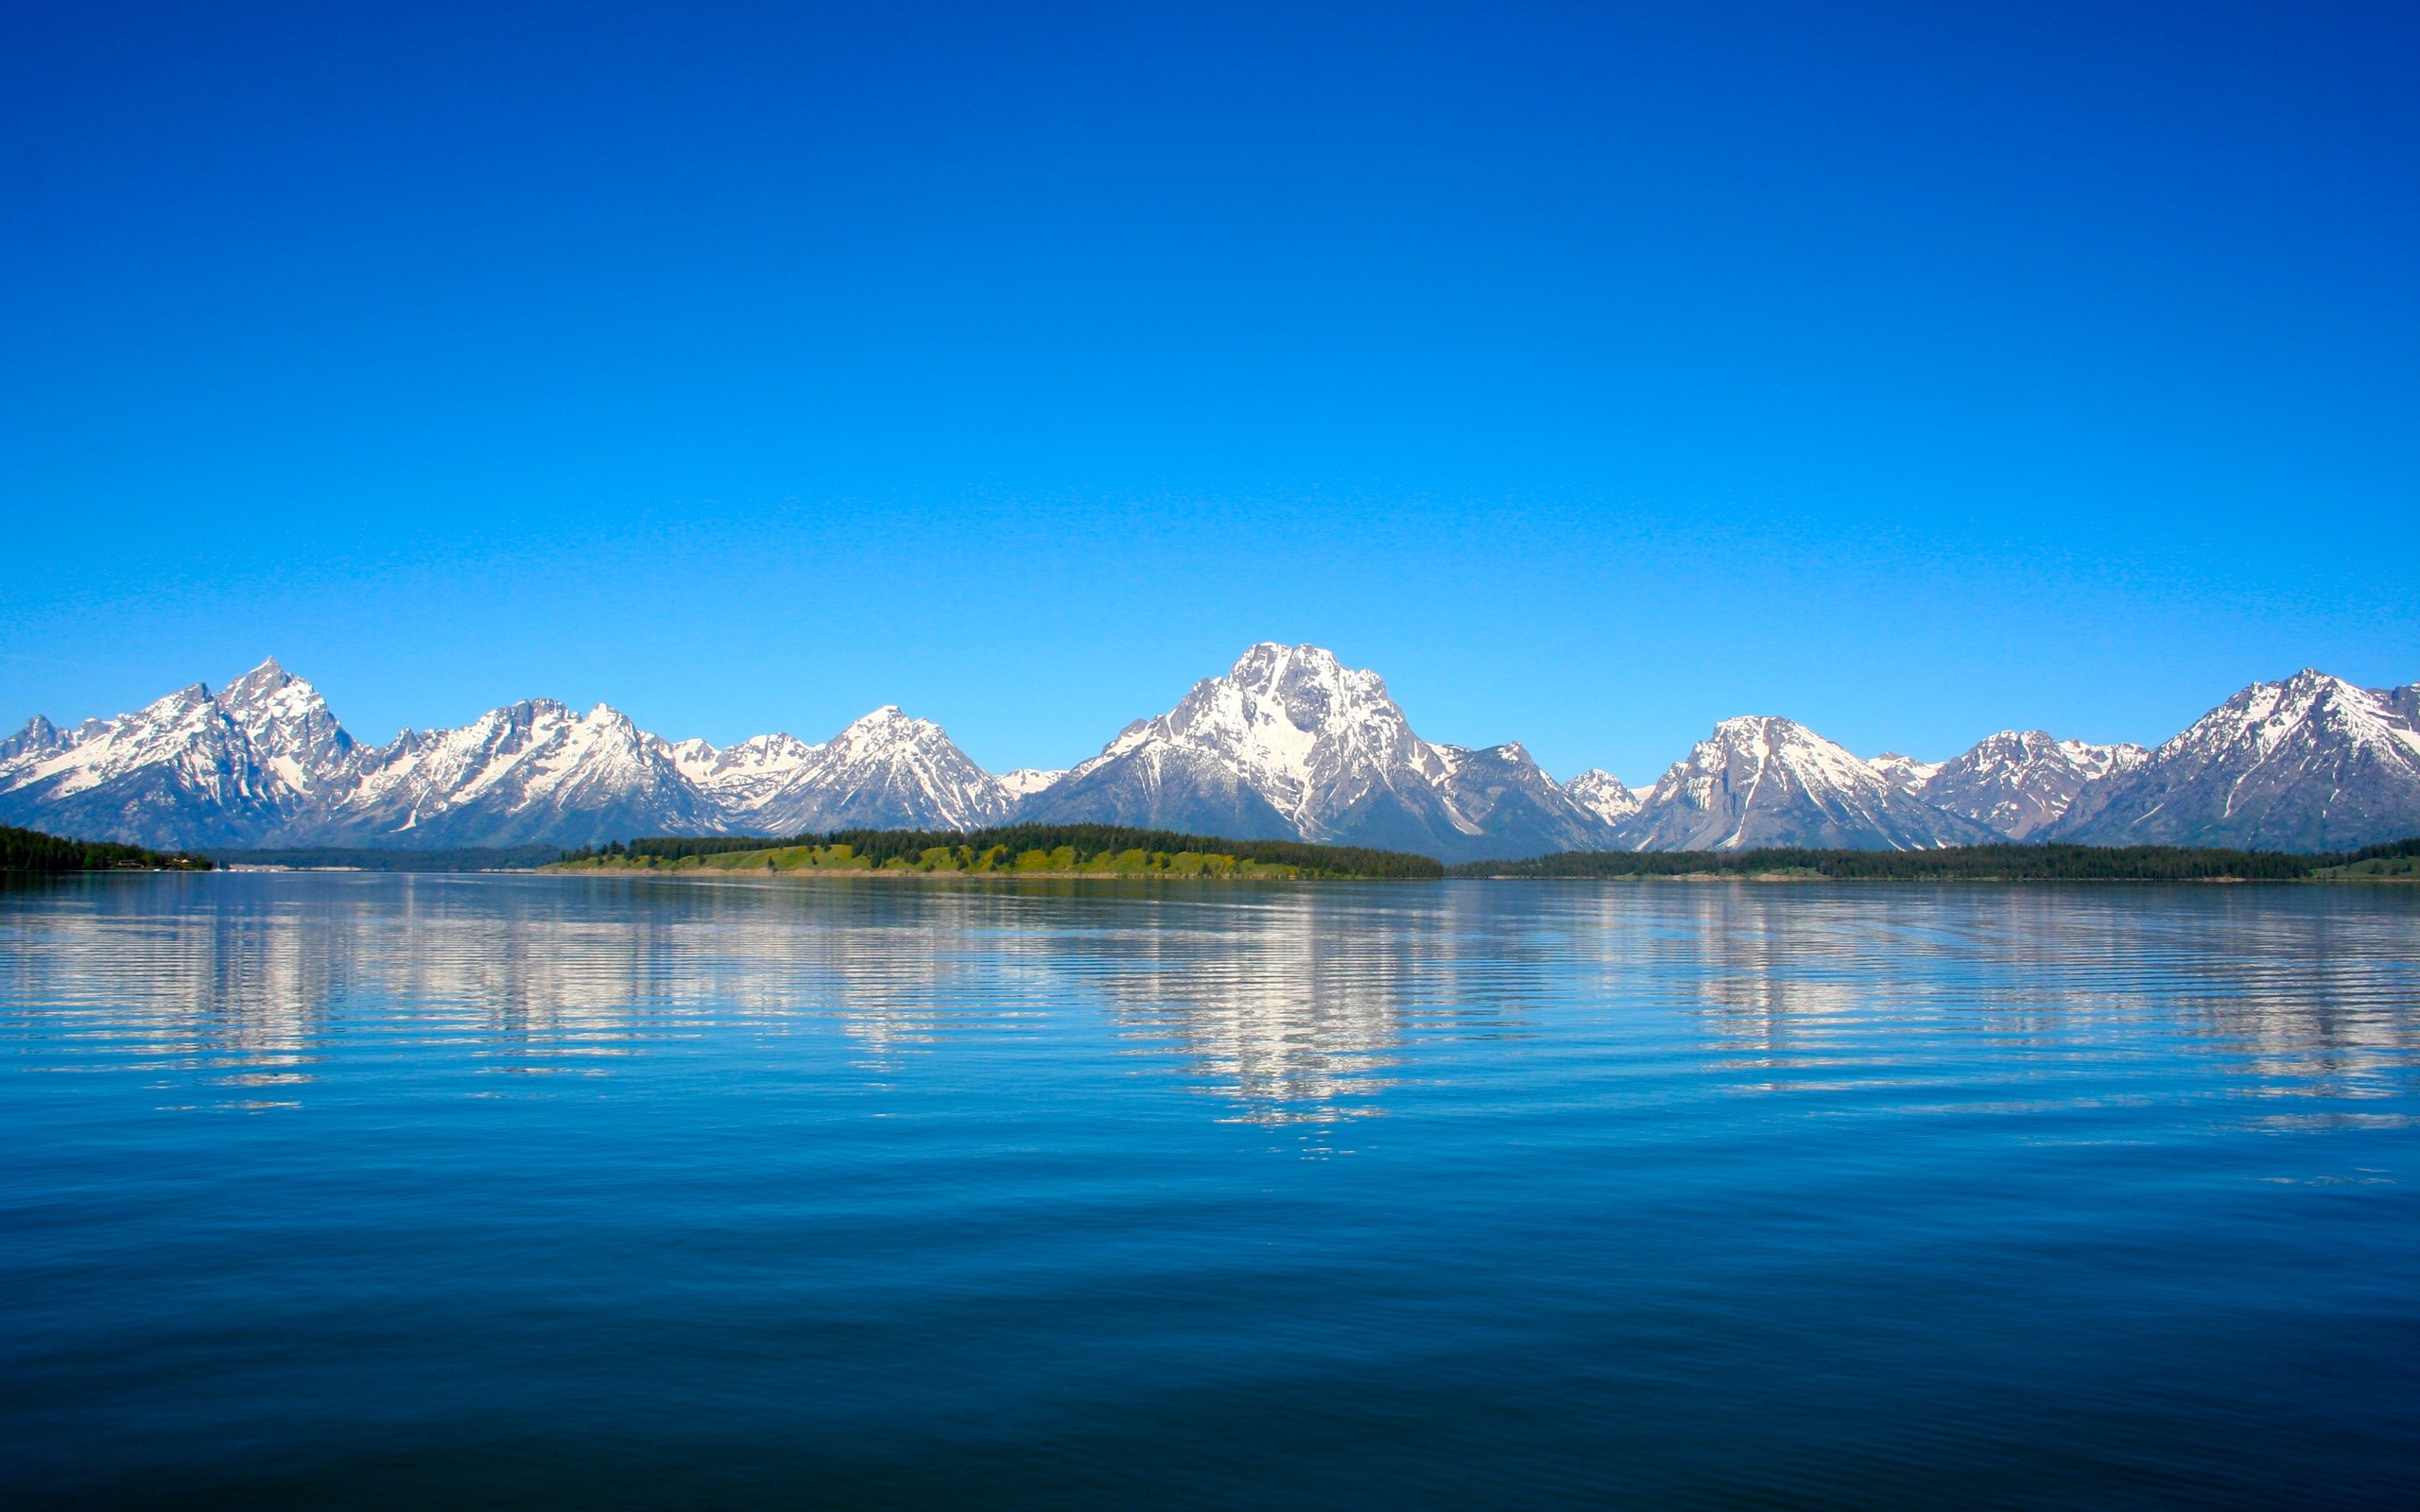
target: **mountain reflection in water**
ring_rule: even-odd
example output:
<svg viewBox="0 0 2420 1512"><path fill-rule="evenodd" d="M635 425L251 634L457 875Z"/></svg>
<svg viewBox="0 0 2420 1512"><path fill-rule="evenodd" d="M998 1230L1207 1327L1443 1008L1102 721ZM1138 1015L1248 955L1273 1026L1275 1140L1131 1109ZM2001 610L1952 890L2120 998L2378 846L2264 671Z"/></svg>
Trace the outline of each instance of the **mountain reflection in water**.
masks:
<svg viewBox="0 0 2420 1512"><path fill-rule="evenodd" d="M2420 891L2381 888L1483 883L1280 885L263 873L90 877L0 887L0 1450L14 1504L1204 1506L2409 1506L2420 1493Z"/></svg>
<svg viewBox="0 0 2420 1512"><path fill-rule="evenodd" d="M1381 1113L1408 1042L1433 1037L1519 1037L1541 1006L1591 995L1694 1012L1735 1064L1772 1072L1774 1085L1828 1074L1878 1030L1960 1024L2002 1045L2086 1050L2140 1034L2146 1024L2241 1056L2240 1073L2304 1098L2372 1099L2394 1094L2415 1051L2411 936L2402 914L2346 913L2317 889L2159 889L2186 905L2145 915L2143 888L1495 884L1273 887L1098 883L717 882L318 874L157 879L186 895L169 911L153 892L102 886L43 919L41 949L12 954L17 995L107 1018L106 1033L207 1073L201 1087L302 1095L331 1016L405 1015L423 1034L469 1041L500 1071L587 1074L654 1041L739 1023L775 1034L837 1024L873 1071L946 1042L1070 1011L1105 1010L1129 1046L1182 1066L1248 1122L1311 1125Z"/></svg>

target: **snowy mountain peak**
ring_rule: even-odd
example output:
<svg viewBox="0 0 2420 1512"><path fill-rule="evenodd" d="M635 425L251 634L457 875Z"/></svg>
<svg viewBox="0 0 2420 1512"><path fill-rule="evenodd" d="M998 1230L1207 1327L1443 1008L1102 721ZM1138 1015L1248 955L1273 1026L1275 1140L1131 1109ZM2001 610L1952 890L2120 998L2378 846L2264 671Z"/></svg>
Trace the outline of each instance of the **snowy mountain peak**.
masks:
<svg viewBox="0 0 2420 1512"><path fill-rule="evenodd" d="M1316 646L1263 643L1248 649L1224 677L1200 682L1174 710L1150 724L1150 734L1175 746L1212 753L1236 765L1250 786L1305 833L1321 833L1322 799L1333 785L1331 780L1352 772L1377 782L1381 773L1426 765L1427 752L1374 672L1344 668L1332 653Z"/></svg>
<svg viewBox="0 0 2420 1512"><path fill-rule="evenodd" d="M22 758L51 753L61 748L70 742L45 716L36 714L31 716L18 733L0 743L0 765Z"/></svg>
<svg viewBox="0 0 2420 1512"><path fill-rule="evenodd" d="M2141 765L2151 754L2141 747L2058 739L2043 731L2006 730L1991 735L1948 763L1940 764L1916 791L1920 797L1941 808L1982 823L2008 839L2035 837L2062 819L2088 785Z"/></svg>
<svg viewBox="0 0 2420 1512"><path fill-rule="evenodd" d="M909 716L896 705L885 705L849 723L829 744L837 749L871 751L903 746L927 745L937 739L946 740L946 734L938 724Z"/></svg>
<svg viewBox="0 0 2420 1512"><path fill-rule="evenodd" d="M268 658L224 688L218 696L221 705L232 708L251 705L272 696L294 680L274 656Z"/></svg>
<svg viewBox="0 0 2420 1512"><path fill-rule="evenodd" d="M1582 772L1564 784L1564 790L1574 800L1610 824L1618 824L1639 811L1643 794L1625 785L1610 772L1598 768Z"/></svg>
<svg viewBox="0 0 2420 1512"><path fill-rule="evenodd" d="M1900 753L1886 751L1874 758L1869 764L1884 780L1904 792L1916 793L1940 770L1943 764L1923 762Z"/></svg>
<svg viewBox="0 0 2420 1512"><path fill-rule="evenodd" d="M2137 766L2091 784L2057 827L2055 837L2098 844L2195 843L2300 850L2347 848L2420 832L2420 687L2372 690L2308 667L2280 681L2250 685L2154 750Z"/></svg>
<svg viewBox="0 0 2420 1512"><path fill-rule="evenodd" d="M1043 792L1070 774L1065 769L1018 768L1000 775L999 782L1011 794L1022 799Z"/></svg>
<svg viewBox="0 0 2420 1512"><path fill-rule="evenodd" d="M720 750L695 778L730 828L778 835L852 828L977 829L1008 817L1017 796L964 756L941 726L888 704L853 721L825 744L810 745L785 733L755 737Z"/></svg>
<svg viewBox="0 0 2420 1512"><path fill-rule="evenodd" d="M1639 850L1733 850L1777 846L1918 849L1985 841L1994 837L1982 826L1942 811L1900 789L1850 751L1793 721L1774 715L1727 718L1661 778L1635 816L1621 827L1625 842Z"/></svg>
<svg viewBox="0 0 2420 1512"><path fill-rule="evenodd" d="M297 794L262 757L247 731L210 695L206 686L196 682L129 714L85 721L66 739L30 724L12 745L21 748L0 759L0 820L50 824L62 833L157 844L181 844L196 811L220 816L230 832L251 834L271 829L293 805Z"/></svg>
<svg viewBox="0 0 2420 1512"><path fill-rule="evenodd" d="M294 794L308 795L329 785L349 782L356 765L355 745L313 684L286 673L272 656L222 690L215 700L244 733L254 759Z"/></svg>
<svg viewBox="0 0 2420 1512"><path fill-rule="evenodd" d="M1241 837L1290 837L1356 843L1478 858L1611 842L1602 820L1565 795L1515 746L1476 751L1430 745L1419 738L1375 672L1348 668L1323 647L1263 643L1248 648L1224 675L1201 680L1167 713L1130 725L1098 753L1030 799L1022 812L1031 819L1146 825Z"/></svg>
<svg viewBox="0 0 2420 1512"><path fill-rule="evenodd" d="M663 741L602 701L580 713L552 698L524 699L451 730L406 730L384 748L356 747L313 686L269 658L216 693L196 682L133 712L61 729L37 714L0 745L0 821L152 845L580 843L648 833L788 833L847 828L975 828L1022 817L1137 824L1232 836L1335 840L1474 860L1605 847L1742 849L1764 845L1924 847L2009 838L2340 850L2420 832L2420 685L2372 690L2312 669L2244 689L2154 751L2005 730L1941 765L1890 753L1866 763L1800 724L1770 715L1726 719L1647 791L1594 770L1558 786L1518 742L1477 749L1422 741L1375 673L1349 668L1322 647L1261 643L1158 717L1136 721L1073 770L985 774L934 724L885 704L817 745L776 732L731 744Z"/></svg>

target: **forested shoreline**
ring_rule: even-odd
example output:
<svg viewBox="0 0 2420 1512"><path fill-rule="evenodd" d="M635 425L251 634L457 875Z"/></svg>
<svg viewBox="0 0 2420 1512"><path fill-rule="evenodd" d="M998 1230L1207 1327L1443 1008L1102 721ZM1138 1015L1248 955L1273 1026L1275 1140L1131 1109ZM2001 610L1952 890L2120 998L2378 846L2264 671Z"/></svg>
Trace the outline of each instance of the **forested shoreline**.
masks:
<svg viewBox="0 0 2420 1512"><path fill-rule="evenodd" d="M1494 879L1982 881L2004 882L2267 882L2420 879L2420 836L2345 852L2311 853L2174 847L2105 848L2066 844L2012 844L1897 851L1772 848L1738 851L1568 852L1512 862L1478 862L1447 868L1454 877Z"/></svg>
<svg viewBox="0 0 2420 1512"><path fill-rule="evenodd" d="M0 872L59 873L105 870L209 870L213 864L207 857L175 852L162 852L132 845L70 838L22 828L0 826Z"/></svg>
<svg viewBox="0 0 2420 1512"><path fill-rule="evenodd" d="M1438 880L1446 874L1443 862L1407 852L1276 840L1238 840L1123 826L1071 824L1010 826L973 831L842 830L775 840L759 837L650 837L567 853L561 869L957 873L974 875L1110 875L1253 879Z"/></svg>
<svg viewBox="0 0 2420 1512"><path fill-rule="evenodd" d="M1123 826L1071 824L1009 826L967 832L856 829L789 836L651 836L569 850L542 846L429 851L353 848L175 853L0 825L0 871L205 870L226 866L397 871L585 871L960 874L994 876L1148 876L1248 880L1467 880L2019 882L2420 882L2420 836L2342 852L2310 853L2179 847L2106 848L2068 844L2005 844L1904 851L1772 848L1737 851L1572 852L1450 866L1412 853L1282 840L1242 840Z"/></svg>

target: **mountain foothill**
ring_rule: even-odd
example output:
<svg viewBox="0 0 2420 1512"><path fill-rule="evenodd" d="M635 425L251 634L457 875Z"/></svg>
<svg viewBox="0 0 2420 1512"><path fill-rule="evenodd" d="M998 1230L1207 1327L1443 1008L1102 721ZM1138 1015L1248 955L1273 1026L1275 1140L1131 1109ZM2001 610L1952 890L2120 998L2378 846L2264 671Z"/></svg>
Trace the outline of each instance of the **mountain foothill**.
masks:
<svg viewBox="0 0 2420 1512"><path fill-rule="evenodd" d="M195 683L137 711L62 729L39 715L0 744L0 822L157 848L585 846L638 835L786 835L854 829L971 831L1011 823L1121 825L1250 840L1297 840L1419 852L1453 863L1602 850L1917 850L2019 841L2335 851L2420 832L2420 684L2377 691L2312 670L2248 687L2154 749L2004 730L1941 763L1893 753L1863 759L1796 721L1771 715L1726 718L1651 784L1635 788L1599 769L1558 782L1517 742L1477 749L1421 739L1376 673L1348 668L1319 646L1260 644L1162 714L1132 724L1072 769L986 772L933 723L885 706L818 744L777 732L717 747L702 740L665 741L605 703L583 712L544 697L504 706L455 730L407 730L379 747L355 742L314 687L269 660L216 692Z"/></svg>

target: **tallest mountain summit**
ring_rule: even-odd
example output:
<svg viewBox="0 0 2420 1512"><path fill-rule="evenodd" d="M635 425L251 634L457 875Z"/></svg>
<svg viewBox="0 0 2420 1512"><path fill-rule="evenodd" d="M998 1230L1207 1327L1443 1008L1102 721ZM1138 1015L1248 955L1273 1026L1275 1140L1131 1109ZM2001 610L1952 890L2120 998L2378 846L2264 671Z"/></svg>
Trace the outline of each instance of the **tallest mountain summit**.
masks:
<svg viewBox="0 0 2420 1512"><path fill-rule="evenodd" d="M1298 838L1420 851L1454 859L1478 859L1610 843L1611 832L1601 819L1566 795L1515 745L1477 751L1421 740L1375 672L1347 668L1323 647L1262 643L1248 649L1223 676L1202 680L1169 713L1131 725L1101 751L1034 799L1025 813L1033 819L1118 823L1245 838Z"/></svg>

